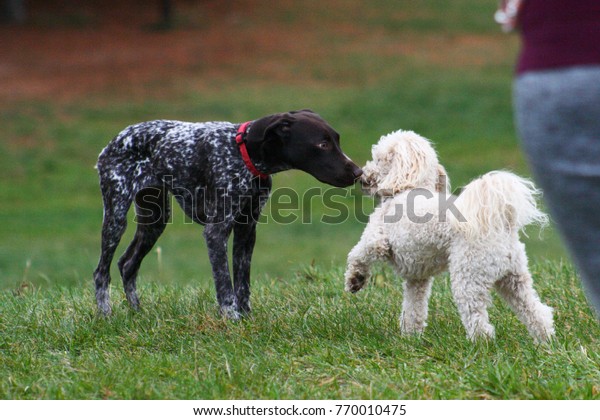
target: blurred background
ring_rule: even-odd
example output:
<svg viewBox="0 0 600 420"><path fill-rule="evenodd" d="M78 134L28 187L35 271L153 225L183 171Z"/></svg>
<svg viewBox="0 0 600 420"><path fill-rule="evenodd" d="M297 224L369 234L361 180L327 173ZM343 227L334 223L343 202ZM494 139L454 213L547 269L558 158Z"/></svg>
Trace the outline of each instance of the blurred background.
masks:
<svg viewBox="0 0 600 420"><path fill-rule="evenodd" d="M516 35L504 35L493 20L495 0L367 0L190 0L150 1L0 0L0 288L17 288L24 284L92 287L91 274L98 260L102 206L94 164L100 151L125 125L153 119L248 121L272 113L309 107L320 114L341 134L343 150L361 166L370 156L371 145L382 135L401 128L413 130L433 141L455 189L488 170L506 168L525 176L529 173L516 139L511 110L511 83L518 42ZM254 281L285 281L308 266L343 266L349 249L357 242L366 221L355 210L369 214L374 202L355 188L335 191L335 200L349 210L337 223L323 223L320 218L339 214L318 197L298 202L298 209L283 212L295 222L280 224L268 216L281 211L271 202L260 225L253 263ZM140 269L141 279L213 286L201 226L193 225L177 210L169 227ZM528 251L533 260L564 258L564 252L552 227L541 232L529 230ZM301 196L308 189L325 186L306 174L292 171L274 176L274 188L290 187ZM135 229L132 222L119 251L123 251ZM115 267L112 280L119 287L120 281Z"/></svg>

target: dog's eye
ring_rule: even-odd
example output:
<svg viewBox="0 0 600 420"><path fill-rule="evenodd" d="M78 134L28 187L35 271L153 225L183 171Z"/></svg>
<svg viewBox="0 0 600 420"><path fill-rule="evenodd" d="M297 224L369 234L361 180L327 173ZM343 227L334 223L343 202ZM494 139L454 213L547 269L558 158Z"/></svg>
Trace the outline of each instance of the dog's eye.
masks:
<svg viewBox="0 0 600 420"><path fill-rule="evenodd" d="M325 140L323 140L317 144L317 147L325 150L330 148L330 144L329 141Z"/></svg>

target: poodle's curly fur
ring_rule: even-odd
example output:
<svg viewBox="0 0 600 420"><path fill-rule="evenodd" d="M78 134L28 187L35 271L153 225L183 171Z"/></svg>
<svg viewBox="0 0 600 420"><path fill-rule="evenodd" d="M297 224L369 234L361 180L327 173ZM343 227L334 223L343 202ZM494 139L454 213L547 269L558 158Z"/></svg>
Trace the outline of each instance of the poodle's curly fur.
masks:
<svg viewBox="0 0 600 420"><path fill-rule="evenodd" d="M493 286L514 311L537 342L546 341L554 334L552 309L541 302L533 286L524 245L519 239L519 231L528 224L537 223L544 226L548 217L536 207L536 196L540 193L531 182L506 171L493 171L469 183L458 197L449 194L449 182L444 168L439 164L436 152L429 141L413 132L400 130L383 137L372 149L373 160L366 163L361 181L366 191L381 198L381 203L372 214L359 242L349 253L345 278L347 292L357 292L366 284L372 263L379 260L390 262L404 280L404 294L400 324L402 333L420 333L425 329L428 312L428 303L434 275L446 271L450 272L452 293L469 339L494 338L494 327L490 324L487 309L491 301L490 291Z"/></svg>

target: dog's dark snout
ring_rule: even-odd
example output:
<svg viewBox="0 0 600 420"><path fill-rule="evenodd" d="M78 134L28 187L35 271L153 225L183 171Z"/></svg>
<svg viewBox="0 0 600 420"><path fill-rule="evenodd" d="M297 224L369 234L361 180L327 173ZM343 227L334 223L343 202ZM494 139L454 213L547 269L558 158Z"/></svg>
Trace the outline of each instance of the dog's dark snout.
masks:
<svg viewBox="0 0 600 420"><path fill-rule="evenodd" d="M355 180L360 178L363 174L363 172L361 168L357 166L356 165L353 169L353 173Z"/></svg>

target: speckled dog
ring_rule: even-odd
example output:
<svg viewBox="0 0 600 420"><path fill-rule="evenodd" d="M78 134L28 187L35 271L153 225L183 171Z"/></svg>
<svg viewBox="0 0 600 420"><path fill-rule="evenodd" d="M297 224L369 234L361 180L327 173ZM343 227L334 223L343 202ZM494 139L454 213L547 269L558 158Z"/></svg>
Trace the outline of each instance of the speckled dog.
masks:
<svg viewBox="0 0 600 420"><path fill-rule="evenodd" d="M343 187L352 185L363 173L340 149L338 133L317 114L309 110L272 115L242 124L223 122L193 123L163 120L146 122L128 127L116 136L100 154L97 165L104 204L101 256L94 274L97 304L100 313L107 315L111 312L109 297L110 267L115 251L126 228L128 208L135 202L137 229L132 241L118 263L127 300L134 309L140 308L136 290L136 277L142 261L163 232L170 217L169 194L173 196L190 219L205 226L204 233L216 287L217 299L223 316L236 319L250 311L250 268L258 217L268 198L272 185L271 174L290 169L299 169L330 185ZM233 231L233 283L230 276L227 254L228 237Z"/></svg>

